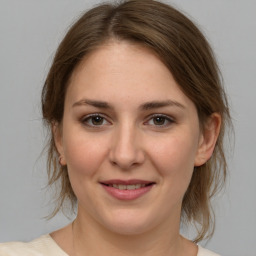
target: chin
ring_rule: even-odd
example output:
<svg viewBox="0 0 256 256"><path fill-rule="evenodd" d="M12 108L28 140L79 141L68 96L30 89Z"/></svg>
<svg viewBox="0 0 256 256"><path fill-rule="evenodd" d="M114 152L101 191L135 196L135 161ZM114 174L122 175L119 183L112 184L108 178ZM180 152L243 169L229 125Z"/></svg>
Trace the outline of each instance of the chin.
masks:
<svg viewBox="0 0 256 256"><path fill-rule="evenodd" d="M112 216L110 221L106 221L103 225L109 230L110 230L114 233L116 233L122 235L139 235L144 233L148 231L153 228L154 224L154 218L150 218L144 214L144 216L139 214L126 212L124 215L124 213L120 213L117 215Z"/></svg>

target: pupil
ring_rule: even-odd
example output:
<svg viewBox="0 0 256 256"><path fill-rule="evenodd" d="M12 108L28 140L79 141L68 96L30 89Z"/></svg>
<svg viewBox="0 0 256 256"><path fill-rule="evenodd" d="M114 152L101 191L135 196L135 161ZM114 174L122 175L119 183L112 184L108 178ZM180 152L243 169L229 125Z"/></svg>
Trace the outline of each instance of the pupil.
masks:
<svg viewBox="0 0 256 256"><path fill-rule="evenodd" d="M154 122L156 125L163 125L165 121L165 118L163 117L155 117Z"/></svg>
<svg viewBox="0 0 256 256"><path fill-rule="evenodd" d="M95 125L99 125L103 123L103 118L99 116L96 116L92 118L92 123Z"/></svg>

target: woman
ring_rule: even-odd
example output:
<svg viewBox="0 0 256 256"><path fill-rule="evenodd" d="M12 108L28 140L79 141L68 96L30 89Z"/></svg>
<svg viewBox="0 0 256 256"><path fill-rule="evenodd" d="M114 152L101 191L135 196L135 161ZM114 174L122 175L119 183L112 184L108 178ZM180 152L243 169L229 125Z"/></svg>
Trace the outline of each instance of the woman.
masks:
<svg viewBox="0 0 256 256"><path fill-rule="evenodd" d="M68 255L72 256L87 255L169 255L204 256L216 254L200 247L196 243L204 238L212 236L214 225L211 210L210 199L225 181L226 163L223 148L223 139L225 127L230 120L227 100L220 81L218 68L211 50L204 36L190 20L173 8L160 2L149 0L132 0L114 4L102 4L84 14L71 28L59 46L42 92L42 108L44 120L51 131L48 159L49 184L61 183L57 206L53 215L59 211L67 199L73 207L77 207L77 217L71 224L48 235L43 236L29 243L7 243L0 246L0 255ZM196 224L198 236L192 242L179 234L181 222Z"/></svg>

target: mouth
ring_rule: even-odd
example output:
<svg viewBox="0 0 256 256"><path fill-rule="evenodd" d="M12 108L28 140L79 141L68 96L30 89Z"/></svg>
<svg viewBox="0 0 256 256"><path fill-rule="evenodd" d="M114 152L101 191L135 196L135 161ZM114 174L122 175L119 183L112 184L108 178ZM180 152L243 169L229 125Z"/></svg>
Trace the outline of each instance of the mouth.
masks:
<svg viewBox="0 0 256 256"><path fill-rule="evenodd" d="M156 183L151 181L139 180L125 180L127 181L121 180L107 180L109 181L105 181L99 182L108 193L109 194L115 198L121 200L133 200L138 198L150 191L151 189Z"/></svg>
<svg viewBox="0 0 256 256"><path fill-rule="evenodd" d="M134 190L142 188L153 185L155 183L141 184L132 184L128 185L120 184L108 184L100 183L103 185L115 188L121 190Z"/></svg>

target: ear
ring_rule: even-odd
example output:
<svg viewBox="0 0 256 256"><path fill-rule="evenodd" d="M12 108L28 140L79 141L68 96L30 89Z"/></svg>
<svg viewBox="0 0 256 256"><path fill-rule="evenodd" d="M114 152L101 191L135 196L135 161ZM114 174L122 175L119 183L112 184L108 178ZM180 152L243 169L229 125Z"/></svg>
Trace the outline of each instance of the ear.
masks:
<svg viewBox="0 0 256 256"><path fill-rule="evenodd" d="M198 150L195 159L194 166L200 166L207 162L211 157L213 153L220 130L221 124L221 117L219 113L213 113L208 119L205 124L202 131L200 136Z"/></svg>
<svg viewBox="0 0 256 256"><path fill-rule="evenodd" d="M54 142L57 150L59 154L59 163L64 166L65 165L67 164L65 158L63 147L62 132L62 128L61 124L60 124L56 122L52 123L52 131L54 139Z"/></svg>

